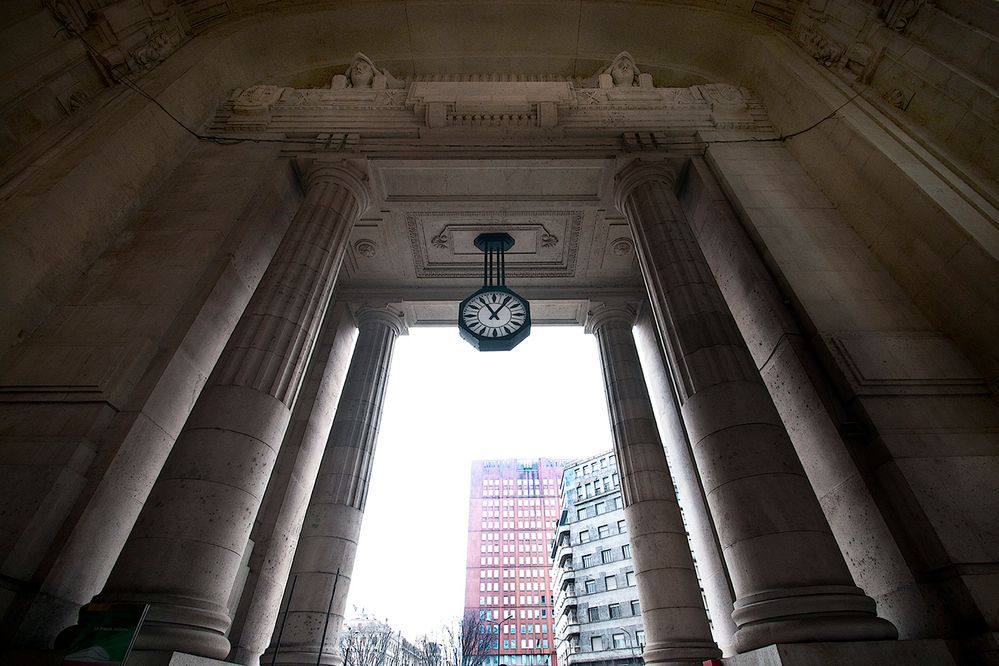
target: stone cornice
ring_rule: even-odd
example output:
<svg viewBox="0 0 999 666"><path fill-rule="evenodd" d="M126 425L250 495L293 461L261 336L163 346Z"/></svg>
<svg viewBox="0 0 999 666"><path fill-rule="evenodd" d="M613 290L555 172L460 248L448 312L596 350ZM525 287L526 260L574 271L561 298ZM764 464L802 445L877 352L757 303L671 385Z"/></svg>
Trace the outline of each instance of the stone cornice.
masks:
<svg viewBox="0 0 999 666"><path fill-rule="evenodd" d="M210 133L231 136L281 136L303 141L304 150L359 150L367 137L394 137L433 143L436 130L442 140L497 133L506 138L537 133L545 135L547 145L569 143L582 137L605 136L609 130L635 149L664 149L670 142L670 135L688 138L699 131L734 130L769 133L773 131L761 102L748 90L725 84L700 85L687 88L617 87L584 88L571 81L413 81L400 88L299 89L262 85L237 90L218 108Z"/></svg>

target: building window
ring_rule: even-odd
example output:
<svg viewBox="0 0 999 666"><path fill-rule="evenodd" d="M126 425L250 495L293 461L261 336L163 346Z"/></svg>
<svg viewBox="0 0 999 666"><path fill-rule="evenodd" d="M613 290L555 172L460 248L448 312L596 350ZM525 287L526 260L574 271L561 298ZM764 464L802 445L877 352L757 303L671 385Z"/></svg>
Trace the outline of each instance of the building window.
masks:
<svg viewBox="0 0 999 666"><path fill-rule="evenodd" d="M600 515L606 512L605 503L603 502L598 502L593 505L594 515Z"/></svg>
<svg viewBox="0 0 999 666"><path fill-rule="evenodd" d="M602 563L608 563L613 560L612 551L611 549L605 549L601 551L601 559Z"/></svg>
<svg viewBox="0 0 999 666"><path fill-rule="evenodd" d="M626 531L626 523L624 519L618 521L617 525L619 534L620 533L625 533Z"/></svg>
<svg viewBox="0 0 999 666"><path fill-rule="evenodd" d="M594 652L598 652L603 650L603 642L601 636L592 636L591 639L591 650Z"/></svg>
<svg viewBox="0 0 999 666"><path fill-rule="evenodd" d="M605 590L612 590L617 589L617 582L615 576L607 576L605 579Z"/></svg>
<svg viewBox="0 0 999 666"><path fill-rule="evenodd" d="M599 620L599 609L596 607L590 607L587 611L587 617L589 622L595 622Z"/></svg>
<svg viewBox="0 0 999 666"><path fill-rule="evenodd" d="M635 574L632 570L626 573L627 586L634 586L636 583L635 578Z"/></svg>
<svg viewBox="0 0 999 666"><path fill-rule="evenodd" d="M582 567L585 568L590 567L592 563L592 554L583 554L582 557Z"/></svg>
<svg viewBox="0 0 999 666"><path fill-rule="evenodd" d="M591 593L595 593L596 590L595 581L591 579L592 580L586 580L584 586L585 584L585 592L589 594Z"/></svg>
<svg viewBox="0 0 999 666"><path fill-rule="evenodd" d="M584 530L579 533L579 543L588 543L591 539L589 530Z"/></svg>
<svg viewBox="0 0 999 666"><path fill-rule="evenodd" d="M640 609L640 603L637 599L631 601L631 609L632 615L636 616L640 615L641 610Z"/></svg>
<svg viewBox="0 0 999 666"><path fill-rule="evenodd" d="M645 643L645 635L644 630L638 630L635 632L636 636L636 641L638 645L644 647Z"/></svg>
<svg viewBox="0 0 999 666"><path fill-rule="evenodd" d="M612 641L614 649L621 649L625 647L625 637L623 633L612 634Z"/></svg>
<svg viewBox="0 0 999 666"><path fill-rule="evenodd" d="M625 544L621 546L622 551L622 555L624 559L629 559L631 556L631 551L630 544Z"/></svg>
<svg viewBox="0 0 999 666"><path fill-rule="evenodd" d="M609 617L612 619L621 618L621 611L620 604L616 603L608 605Z"/></svg>
<svg viewBox="0 0 999 666"><path fill-rule="evenodd" d="M577 512L577 520L582 520L586 518L587 516L587 509L585 508L580 508Z"/></svg>

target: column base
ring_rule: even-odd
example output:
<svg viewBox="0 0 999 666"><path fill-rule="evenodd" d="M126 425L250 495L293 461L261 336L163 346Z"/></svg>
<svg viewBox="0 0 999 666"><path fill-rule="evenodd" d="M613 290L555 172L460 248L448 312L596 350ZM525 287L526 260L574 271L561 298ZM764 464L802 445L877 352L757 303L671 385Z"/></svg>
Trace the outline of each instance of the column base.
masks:
<svg viewBox="0 0 999 666"><path fill-rule="evenodd" d="M740 654L771 645L841 641L845 642L894 640L898 637L897 629L889 622L876 616L876 604L858 588L851 586L815 586L788 589L754 595L737 600L732 616L738 628L734 637L734 647Z"/></svg>
<svg viewBox="0 0 999 666"><path fill-rule="evenodd" d="M95 602L106 601L119 601L150 604L148 610L133 644L133 656L145 653L154 654L198 655L210 661L224 658L230 653L230 644L226 634L230 622L228 615L215 609L194 606L175 597L152 602L147 595L133 595L119 594L95 598ZM80 610L81 616L87 612L89 606L85 606ZM128 660L131 666L133 657Z"/></svg>
<svg viewBox="0 0 999 666"><path fill-rule="evenodd" d="M904 664L908 666L955 666L956 663L943 640L927 639L928 640L811 643L779 644L763 647L721 660L723 666L828 666L832 664L848 664L852 666L884 666L888 664Z"/></svg>
<svg viewBox="0 0 999 666"><path fill-rule="evenodd" d="M128 666L234 666L232 662L218 660L206 657L181 652L163 651L133 651L129 655L127 661Z"/></svg>
<svg viewBox="0 0 999 666"><path fill-rule="evenodd" d="M689 666L693 664L701 665L704 661L721 657L721 650L713 643L698 642L680 646L673 643L666 645L658 645L651 643L646 646L642 655L645 666Z"/></svg>
<svg viewBox="0 0 999 666"><path fill-rule="evenodd" d="M280 650L275 660L273 656L273 651L269 650L260 657L260 663L269 665L273 662L276 666L342 666L344 661L343 656L338 653L334 654L323 654L321 658L316 652L308 652L289 650Z"/></svg>

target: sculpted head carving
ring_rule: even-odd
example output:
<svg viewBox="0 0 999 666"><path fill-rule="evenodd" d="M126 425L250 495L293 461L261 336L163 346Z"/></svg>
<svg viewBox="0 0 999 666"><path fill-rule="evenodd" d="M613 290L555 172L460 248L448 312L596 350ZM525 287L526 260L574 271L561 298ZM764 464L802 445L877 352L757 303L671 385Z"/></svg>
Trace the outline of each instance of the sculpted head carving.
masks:
<svg viewBox="0 0 999 666"><path fill-rule="evenodd" d="M359 51L354 57L346 73L351 86L355 88L371 88L376 74L376 68L372 60Z"/></svg>
<svg viewBox="0 0 999 666"><path fill-rule="evenodd" d="M640 71L633 57L626 51L622 51L613 59L609 65L598 72L589 80L590 86L602 88L630 88L635 87L650 88L654 87L651 75Z"/></svg>
<svg viewBox="0 0 999 666"><path fill-rule="evenodd" d="M627 52L621 52L612 62L605 72L610 74L614 87L628 87L636 85L639 72L631 55Z"/></svg>
<svg viewBox="0 0 999 666"><path fill-rule="evenodd" d="M359 52L354 54L351 63L345 72L334 76L330 88L337 89L347 88L358 89L374 89L401 88L404 84L396 79L386 70L378 68L371 58Z"/></svg>

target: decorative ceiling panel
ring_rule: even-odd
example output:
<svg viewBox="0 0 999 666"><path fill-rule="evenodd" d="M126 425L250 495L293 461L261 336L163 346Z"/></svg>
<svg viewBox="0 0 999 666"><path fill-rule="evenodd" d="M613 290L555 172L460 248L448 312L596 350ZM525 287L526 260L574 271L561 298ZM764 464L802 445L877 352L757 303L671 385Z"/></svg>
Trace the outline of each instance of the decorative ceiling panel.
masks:
<svg viewBox="0 0 999 666"><path fill-rule="evenodd" d="M508 277L570 277L575 275L583 210L549 210L545 211L430 211L408 213L406 219L417 277L473 277L482 275L483 254L474 246L474 240L480 233L504 231L514 237L515 245L506 255L506 272Z"/></svg>
<svg viewBox="0 0 999 666"><path fill-rule="evenodd" d="M599 201L603 195L603 187L608 166L606 162L595 160L579 160L569 166L562 161L545 161L525 160L486 164L481 161L467 160L452 160L447 162L402 163L385 161L372 161L372 171L387 202L404 201L415 202L484 201Z"/></svg>

